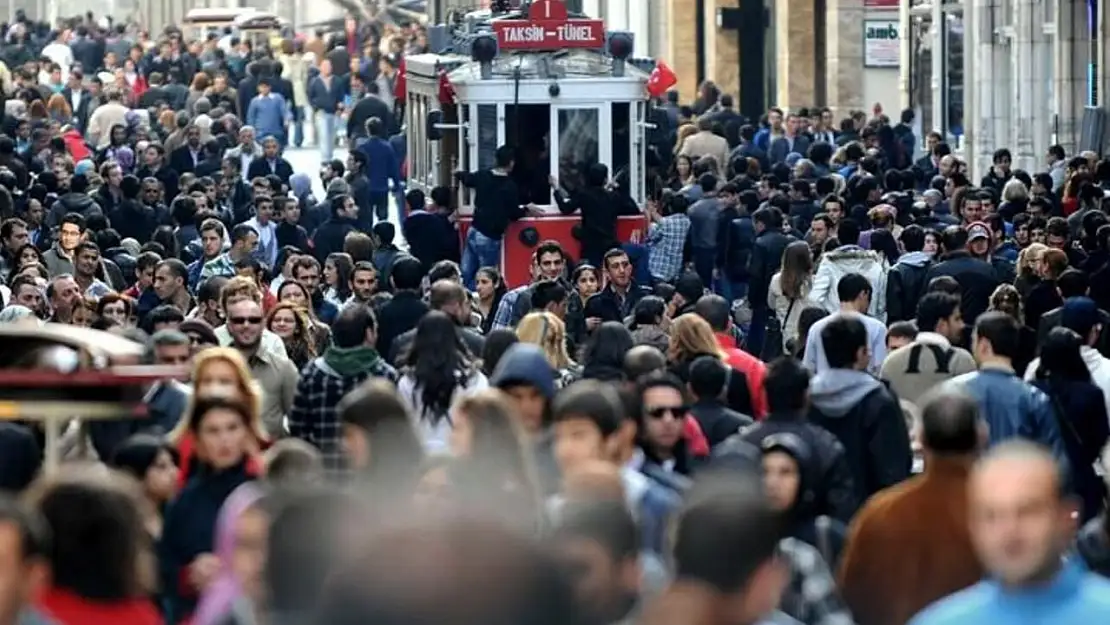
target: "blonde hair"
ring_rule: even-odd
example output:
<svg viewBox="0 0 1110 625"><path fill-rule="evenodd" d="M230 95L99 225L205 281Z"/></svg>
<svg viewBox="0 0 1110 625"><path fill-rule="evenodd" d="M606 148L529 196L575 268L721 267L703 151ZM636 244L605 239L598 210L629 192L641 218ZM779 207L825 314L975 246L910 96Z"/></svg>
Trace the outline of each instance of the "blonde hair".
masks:
<svg viewBox="0 0 1110 625"><path fill-rule="evenodd" d="M688 313L680 316L672 323L670 330L670 340L668 348L668 358L673 361L682 361L698 355L713 355L723 360L727 357L717 341L711 326L701 317L693 313Z"/></svg>
<svg viewBox="0 0 1110 625"><path fill-rule="evenodd" d="M1019 276L1023 275L1028 276L1035 273L1033 265L1035 256L1043 255L1048 248L1047 245L1039 243L1031 243L1019 253L1017 261L1017 272Z"/></svg>
<svg viewBox="0 0 1110 625"><path fill-rule="evenodd" d="M220 291L220 308L226 312L227 307L236 300L249 298L261 305L263 300L263 295L257 283L247 276L235 276L230 278Z"/></svg>
<svg viewBox="0 0 1110 625"><path fill-rule="evenodd" d="M697 127L693 124L688 123L681 125L678 129L674 152L676 154L681 150L686 138L695 134L698 132ZM691 161L691 167L694 165Z"/></svg>
<svg viewBox="0 0 1110 625"><path fill-rule="evenodd" d="M525 316L518 325L516 335L521 342L537 345L542 349L550 365L556 369L564 369L574 365L567 352L565 324L559 317L550 312L534 312Z"/></svg>
<svg viewBox="0 0 1110 625"><path fill-rule="evenodd" d="M261 416L262 399L261 391L253 377L245 360L238 350L228 347L213 347L200 352L195 356L191 379L195 383L200 379L205 367L211 363L219 361L229 364L236 372L238 390L242 399L250 409L251 417L249 427L254 435L261 441L269 440ZM189 432L189 417L199 393L194 391L185 410L174 427L167 435L166 440L177 447Z"/></svg>
<svg viewBox="0 0 1110 625"><path fill-rule="evenodd" d="M1022 201L1028 199L1028 191L1022 181L1016 178L1013 178L1004 185L1002 192L1002 200L1008 202Z"/></svg>

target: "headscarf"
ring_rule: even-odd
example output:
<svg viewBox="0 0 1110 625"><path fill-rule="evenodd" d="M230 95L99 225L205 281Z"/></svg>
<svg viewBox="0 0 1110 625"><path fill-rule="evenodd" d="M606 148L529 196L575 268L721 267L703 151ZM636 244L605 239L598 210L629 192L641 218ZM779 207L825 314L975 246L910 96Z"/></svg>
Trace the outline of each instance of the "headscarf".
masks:
<svg viewBox="0 0 1110 625"><path fill-rule="evenodd" d="M232 492L222 506L217 519L215 552L221 562L221 569L217 577L201 596L192 623L196 625L215 625L223 620L231 610L235 602L242 594L241 584L231 569L231 561L235 546L235 525L242 515L260 501L264 494L263 490L255 483L245 483Z"/></svg>
<svg viewBox="0 0 1110 625"><path fill-rule="evenodd" d="M34 318L34 312L30 309L24 306L16 304L12 304L0 310L0 323L12 323L21 321L27 318Z"/></svg>
<svg viewBox="0 0 1110 625"><path fill-rule="evenodd" d="M299 172L292 175L290 179L290 185L296 198L300 199L310 192L312 184L310 176L307 173Z"/></svg>

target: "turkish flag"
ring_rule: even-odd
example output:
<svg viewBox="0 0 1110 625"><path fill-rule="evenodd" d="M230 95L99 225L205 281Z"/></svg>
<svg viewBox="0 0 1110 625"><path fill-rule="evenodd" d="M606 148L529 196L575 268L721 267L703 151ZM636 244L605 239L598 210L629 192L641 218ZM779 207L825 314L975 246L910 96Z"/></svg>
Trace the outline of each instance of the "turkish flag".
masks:
<svg viewBox="0 0 1110 625"><path fill-rule="evenodd" d="M678 77L670 67L664 62L659 60L652 72L646 85L648 94L653 98L660 98L672 87L678 83Z"/></svg>
<svg viewBox="0 0 1110 625"><path fill-rule="evenodd" d="M404 56L401 56L398 66L397 79L396 77L394 88L394 99L402 101L406 101L407 97L406 65Z"/></svg>
<svg viewBox="0 0 1110 625"><path fill-rule="evenodd" d="M438 73L438 96L441 104L452 105L456 104L456 92L454 87L450 81L446 70L441 69Z"/></svg>

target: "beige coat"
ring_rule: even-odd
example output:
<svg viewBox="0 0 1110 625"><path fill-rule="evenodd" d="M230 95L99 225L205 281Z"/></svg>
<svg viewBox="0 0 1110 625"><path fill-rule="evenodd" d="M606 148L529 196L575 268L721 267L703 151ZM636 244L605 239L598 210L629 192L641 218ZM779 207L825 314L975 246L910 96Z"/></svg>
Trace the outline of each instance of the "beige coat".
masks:
<svg viewBox="0 0 1110 625"><path fill-rule="evenodd" d="M693 162L704 156L711 156L717 161L718 169L717 175L719 180L725 180L724 176L728 166L729 148L727 140L709 131L700 131L686 138L678 154L690 157Z"/></svg>
<svg viewBox="0 0 1110 625"><path fill-rule="evenodd" d="M111 137L111 128L115 125L126 125L126 113L132 109L118 102L108 102L97 107L92 113L89 119L85 136L90 143L95 142L97 149L108 147Z"/></svg>
<svg viewBox="0 0 1110 625"><path fill-rule="evenodd" d="M308 66L309 62L304 58L304 54L283 55L278 56L283 68L282 77L287 80L292 84L294 99L298 106L307 106L308 102L307 89Z"/></svg>

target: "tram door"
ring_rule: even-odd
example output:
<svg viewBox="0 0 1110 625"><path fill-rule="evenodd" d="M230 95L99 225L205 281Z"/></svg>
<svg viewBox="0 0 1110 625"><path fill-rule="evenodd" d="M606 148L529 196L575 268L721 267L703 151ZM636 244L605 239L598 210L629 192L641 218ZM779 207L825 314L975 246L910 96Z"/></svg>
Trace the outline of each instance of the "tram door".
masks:
<svg viewBox="0 0 1110 625"><path fill-rule="evenodd" d="M515 161L513 176L521 190L523 203L533 203L542 206L554 204L549 183L550 171L550 104L506 104L504 108L504 128L505 144L515 147Z"/></svg>
<svg viewBox="0 0 1110 625"><path fill-rule="evenodd" d="M580 188L584 182L584 177L589 165L600 162L607 165L613 175L613 142L612 117L614 109L610 102L560 105L551 107L550 126L554 135L550 150L554 158L551 174L558 178L561 186L569 191ZM628 132L628 109L626 104L622 112L625 118L624 133ZM627 162L628 151L624 150L624 157ZM624 134L626 143L628 135ZM622 110L617 108L618 115Z"/></svg>

